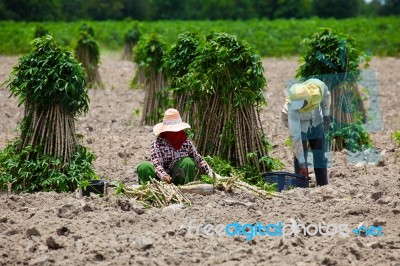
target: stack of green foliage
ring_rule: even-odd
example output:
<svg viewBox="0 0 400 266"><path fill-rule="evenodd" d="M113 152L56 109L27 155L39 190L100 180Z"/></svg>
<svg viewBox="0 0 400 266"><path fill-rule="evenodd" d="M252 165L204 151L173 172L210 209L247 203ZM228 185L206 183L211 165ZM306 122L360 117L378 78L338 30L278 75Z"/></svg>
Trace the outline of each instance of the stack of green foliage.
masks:
<svg viewBox="0 0 400 266"><path fill-rule="evenodd" d="M125 35L125 44L124 51L122 57L122 59L129 60L133 60L132 54L132 50L139 40L140 36L140 32L138 28L138 23L134 23L134 24L133 28L127 31Z"/></svg>
<svg viewBox="0 0 400 266"><path fill-rule="evenodd" d="M41 37L45 36L45 35L49 34L49 31L42 25L38 25L35 30L34 37L35 39Z"/></svg>
<svg viewBox="0 0 400 266"><path fill-rule="evenodd" d="M270 147L262 129L259 114L260 107L265 104L263 93L266 82L260 58L249 45L238 41L236 37L225 33L216 33L209 36L204 44L197 47L197 55L193 62L189 65L188 72L180 83L181 91L191 91L188 100L187 104L192 106L194 136L194 140L200 153L220 157L231 162L236 166L253 165L259 172L271 170L271 165L265 162L272 160L267 154Z"/></svg>
<svg viewBox="0 0 400 266"><path fill-rule="evenodd" d="M21 57L10 76L8 84L12 96L18 97L20 105L25 105L25 115L20 125L21 135L0 152L0 189L4 189L9 183L14 191L56 191L60 192L74 190L82 180L97 178L91 163L95 156L78 143L75 131L75 117L88 111L89 100L85 86L85 74L83 69L74 58L71 52L56 45L51 36L47 35L32 41L33 47L32 51Z"/></svg>
<svg viewBox="0 0 400 266"><path fill-rule="evenodd" d="M174 106L182 115L183 119L191 124L194 120L189 116L193 111L194 104L187 105L187 101L192 90L181 85L182 81L189 71L189 66L195 59L199 52L197 49L203 40L200 37L198 33L190 32L186 32L178 35L178 41L171 47L163 58L165 71L167 76L170 90L173 92L173 100Z"/></svg>
<svg viewBox="0 0 400 266"><path fill-rule="evenodd" d="M83 24L80 29L80 37L75 48L75 53L77 58L79 62L81 62L83 66L86 71L87 76L86 77L86 81L89 87L95 88L99 87L103 87L101 79L98 68L100 61L100 52L99 47L97 43L93 38L94 32L93 34L93 29L85 24Z"/></svg>
<svg viewBox="0 0 400 266"><path fill-rule="evenodd" d="M144 108L142 113L141 124L154 125L160 121L164 112L167 108L169 103L168 92L164 89L167 85L165 76L163 72L162 61L166 48L165 44L158 35L151 34L140 39L137 45L134 49L134 60L138 67L134 81L137 86L143 85L145 92Z"/></svg>
<svg viewBox="0 0 400 266"><path fill-rule="evenodd" d="M310 78L317 78L325 82L331 93L331 109L332 123L330 127L329 137L335 140L333 150L340 150L345 147L351 150L360 149L362 145L368 146L370 142L368 135L361 125L365 117L365 111L363 106L362 97L357 82L359 81L361 72L360 65L366 58L365 54L358 49L354 39L330 29L322 29L322 31L317 33L310 39L303 40L303 43L306 47L301 59L302 64L297 71L297 76L303 80ZM346 134L349 132L353 132L355 129L356 133Z"/></svg>
<svg viewBox="0 0 400 266"><path fill-rule="evenodd" d="M85 23L84 22L81 26L80 24L79 31L80 32L85 32L92 37L94 37L94 31L92 27Z"/></svg>

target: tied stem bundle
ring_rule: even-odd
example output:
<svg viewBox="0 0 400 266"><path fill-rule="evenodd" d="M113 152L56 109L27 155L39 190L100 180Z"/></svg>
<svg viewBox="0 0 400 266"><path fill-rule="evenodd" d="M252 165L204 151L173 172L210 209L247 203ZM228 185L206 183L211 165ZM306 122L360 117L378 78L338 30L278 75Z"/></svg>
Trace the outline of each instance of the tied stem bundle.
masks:
<svg viewBox="0 0 400 266"><path fill-rule="evenodd" d="M132 85L135 87L142 86L145 90L145 96L141 120L140 124L150 125L154 125L159 122L162 115L162 111L165 110L168 105L168 93L164 88L168 84L162 67L162 60L166 47L165 43L161 40L160 36L152 34L140 39L134 49L134 61L138 66L138 70Z"/></svg>
<svg viewBox="0 0 400 266"><path fill-rule="evenodd" d="M222 189L227 191L231 191L235 188L239 189L248 193L254 194L259 197L263 199L271 199L278 194L274 194L265 190L258 188L257 186L251 185L241 180L240 181L240 177L235 175L232 175L229 177L214 178L213 186L216 188L222 188ZM195 181L184 185L187 186L198 185L202 183L201 181Z"/></svg>
<svg viewBox="0 0 400 266"><path fill-rule="evenodd" d="M182 204L190 206L192 202L180 191L178 187L173 184L168 184L164 182L153 179L151 179L148 183L136 189L131 188L124 186L123 188L123 192L127 197L134 198L145 206L148 207L153 207L162 208L168 206L172 204Z"/></svg>

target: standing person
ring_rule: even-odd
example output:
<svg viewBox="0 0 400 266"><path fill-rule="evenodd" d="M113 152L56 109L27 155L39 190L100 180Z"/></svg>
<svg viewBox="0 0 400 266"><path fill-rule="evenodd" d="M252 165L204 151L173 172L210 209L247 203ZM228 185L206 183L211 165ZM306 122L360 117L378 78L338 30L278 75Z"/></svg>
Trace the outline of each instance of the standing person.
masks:
<svg viewBox="0 0 400 266"><path fill-rule="evenodd" d="M185 184L193 181L196 174L196 166L211 177L213 176L213 171L207 163L197 151L194 145L188 138L184 130L191 128L189 124L183 122L177 109L167 109L164 115L163 122L155 125L152 131L156 137L151 146L151 162L143 162L138 166L137 171L139 179L139 184L144 184L152 178L158 178L168 183L173 183L177 185ZM221 176L216 174L217 178Z"/></svg>
<svg viewBox="0 0 400 266"><path fill-rule="evenodd" d="M292 85L289 90L289 94L282 111L282 120L289 129L293 149L294 159L295 173L300 174L304 176L308 176L307 161L307 157L308 143L313 154L314 169L317 185L322 186L328 184L327 166L328 162L325 150L325 130L329 127L330 119L330 93L325 83L317 79L310 79L304 82Z"/></svg>

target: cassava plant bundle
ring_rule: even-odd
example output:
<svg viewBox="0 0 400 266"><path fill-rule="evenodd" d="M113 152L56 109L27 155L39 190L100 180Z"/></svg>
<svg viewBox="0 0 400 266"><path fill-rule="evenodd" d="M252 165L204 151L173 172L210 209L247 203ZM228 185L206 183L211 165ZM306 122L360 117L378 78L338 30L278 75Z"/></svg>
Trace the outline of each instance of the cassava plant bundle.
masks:
<svg viewBox="0 0 400 266"><path fill-rule="evenodd" d="M135 46L139 40L140 36L140 32L138 27L138 23L136 22L131 29L127 31L124 37L125 41L124 51L122 57L122 59L132 61L133 59L132 55L132 51Z"/></svg>
<svg viewBox="0 0 400 266"><path fill-rule="evenodd" d="M79 28L79 32L85 32L91 36L92 37L94 37L94 31L92 27L85 23L83 23Z"/></svg>
<svg viewBox="0 0 400 266"><path fill-rule="evenodd" d="M168 93L165 89L167 82L166 78L163 72L162 61L166 48L165 44L158 35L151 34L140 39L134 50L134 60L138 67L135 79L137 80L138 75L142 75L143 79L143 87L145 90L145 95L143 111L142 110L141 124L154 125L160 121L165 110L168 106Z"/></svg>
<svg viewBox="0 0 400 266"><path fill-rule="evenodd" d="M86 80L88 87L94 88L103 87L101 79L98 68L100 61L100 52L99 47L97 43L93 37L93 31L90 27L84 26L86 27L81 27L80 33L80 37L75 48L75 53L77 58L79 62L81 62L86 72Z"/></svg>
<svg viewBox="0 0 400 266"><path fill-rule="evenodd" d="M229 176L218 178L215 179L214 184L217 188L220 187L224 190L229 191L231 191L235 189L235 188L239 189L248 193L254 194L261 198L266 199L272 199L273 196L278 195L270 191L269 191L262 189L257 186L249 184L241 180L244 178L239 175L235 175L231 174L231 176Z"/></svg>
<svg viewBox="0 0 400 266"><path fill-rule="evenodd" d="M146 184L142 185L138 188L131 188L126 186L122 183L118 183L116 190L116 194L123 194L131 198L135 198L138 202L142 203L146 207L155 207L160 208L165 207L169 205L178 203L190 206L192 202L182 193L178 187L173 184L169 184L155 179L151 179Z"/></svg>
<svg viewBox="0 0 400 266"><path fill-rule="evenodd" d="M214 188L230 192L235 189L239 189L247 193L255 194L257 196L263 199L272 199L273 196L277 196L277 194L261 189L259 187L251 185L245 182L241 181L239 176L231 176L229 177L222 177L214 180L213 185L207 185L200 181L197 181L178 187L173 184L169 184L155 179L150 179L147 184L142 185L139 187L129 187L121 183L117 184L115 192L119 195L124 195L130 198L133 198L148 208L152 207L161 208L166 207L172 204L183 204L189 206L193 203L186 197L186 193L202 193L207 192L206 195L213 194ZM198 191L194 192L193 189Z"/></svg>
<svg viewBox="0 0 400 266"><path fill-rule="evenodd" d="M302 43L305 47L304 51L301 57L301 64L297 71L296 77L300 78L303 80L310 78L317 78L323 81L328 87L331 93L331 102L332 130L331 134L353 125L362 123L365 118L365 111L363 105L362 96L357 83L360 80L361 72L360 66L367 57L364 52L360 51L352 38L343 34L326 28L315 34L309 39L305 39ZM345 147L346 139L345 135L340 137L335 137L335 145L334 149L341 149ZM363 130L361 126L357 128Z"/></svg>
<svg viewBox="0 0 400 266"><path fill-rule="evenodd" d="M69 191L75 188L81 180L97 178L91 164L94 157L86 148L79 145L75 130L75 117L88 111L89 100L85 83L85 74L83 69L74 58L72 53L66 49L58 46L50 35L33 40L33 49L27 54L21 57L13 70L7 83L12 96L18 97L19 104L25 107L24 117L20 125L21 135L0 152L0 190L9 182L14 190L25 191L51 190L58 191Z"/></svg>
<svg viewBox="0 0 400 266"><path fill-rule="evenodd" d="M198 47L198 55L190 65L189 72L182 83L186 90L191 90L189 102L197 104L193 114L195 118L193 123L194 133L194 140L200 153L212 156L218 156L231 162L236 166L252 165L261 172L271 170L263 161L268 157L268 143L260 123L259 112L261 106L265 104L263 93L266 83L260 58L249 45L238 41L236 37L225 33L218 33L208 36L205 44Z"/></svg>
<svg viewBox="0 0 400 266"><path fill-rule="evenodd" d="M189 97L188 95L193 91L181 85L181 83L185 76L189 71L189 66L195 59L199 52L198 47L202 41L202 40L198 33L192 32L186 32L179 35L177 41L167 52L163 59L165 71L168 79L168 84L171 91L173 91L173 100L174 106L182 115L183 119L191 124L193 120L190 115L195 107L192 103L188 102Z"/></svg>
<svg viewBox="0 0 400 266"><path fill-rule="evenodd" d="M45 35L49 34L49 32L43 25L39 24L40 25L37 25L35 29L34 36L35 39L41 37L45 36Z"/></svg>

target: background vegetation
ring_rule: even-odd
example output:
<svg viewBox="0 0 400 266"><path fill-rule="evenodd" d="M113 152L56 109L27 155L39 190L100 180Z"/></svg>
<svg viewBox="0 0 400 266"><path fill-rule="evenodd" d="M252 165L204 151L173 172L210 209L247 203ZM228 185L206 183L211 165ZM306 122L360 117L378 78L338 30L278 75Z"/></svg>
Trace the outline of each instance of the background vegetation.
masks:
<svg viewBox="0 0 400 266"><path fill-rule="evenodd" d="M87 0L83 1L79 0L0 0L0 19L5 20L28 21L71 21L83 19L88 20L119 20L127 18L142 20L157 20L161 19L190 20L242 19L263 18L273 19L280 18L307 18L313 16L324 18L346 18L358 16L373 16L400 15L400 0L375 0L367 2L363 0L204 0L200 1L196 0Z"/></svg>
<svg viewBox="0 0 400 266"><path fill-rule="evenodd" d="M142 35L153 33L161 35L167 44L175 43L179 34L186 31L196 31L204 35L214 32L225 32L236 35L240 39L248 42L263 56L289 56L299 54L301 50L300 41L310 36L317 31L319 27L328 27L347 34L355 39L360 49L372 55L387 56L400 56L400 35L397 31L400 27L400 17L380 17L375 19L355 18L339 20L333 19L279 19L271 21L267 20L224 21L142 21L137 25ZM44 23L34 22L24 22L0 21L0 54L19 54L29 51L29 43L33 39L36 29L39 25L43 26L52 34L58 43L75 47L80 26L85 22L93 28L100 49L117 50L122 51L124 46L124 37L127 31L131 29L135 22L130 20L122 21L91 21L63 22L48 22Z"/></svg>

